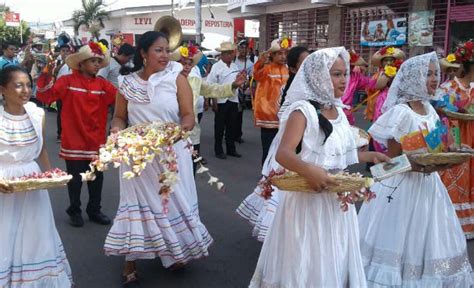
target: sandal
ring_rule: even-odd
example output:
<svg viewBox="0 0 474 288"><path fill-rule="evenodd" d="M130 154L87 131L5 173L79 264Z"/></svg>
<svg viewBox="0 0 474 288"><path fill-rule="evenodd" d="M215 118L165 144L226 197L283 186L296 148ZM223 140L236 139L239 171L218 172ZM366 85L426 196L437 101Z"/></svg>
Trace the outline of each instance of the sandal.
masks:
<svg viewBox="0 0 474 288"><path fill-rule="evenodd" d="M122 275L122 287L125 288L133 288L140 287L139 284L138 278L137 271L134 271L126 275Z"/></svg>
<svg viewBox="0 0 474 288"><path fill-rule="evenodd" d="M184 268L185 268L186 264L182 262L178 262L176 263L175 263L167 269L169 269L171 271L175 271L180 270Z"/></svg>

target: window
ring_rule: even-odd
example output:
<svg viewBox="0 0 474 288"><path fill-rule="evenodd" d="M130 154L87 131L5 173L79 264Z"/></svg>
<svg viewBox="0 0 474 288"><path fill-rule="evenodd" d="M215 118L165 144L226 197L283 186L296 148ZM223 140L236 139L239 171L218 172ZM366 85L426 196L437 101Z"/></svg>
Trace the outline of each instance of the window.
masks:
<svg viewBox="0 0 474 288"><path fill-rule="evenodd" d="M298 45L304 46L310 49L322 48L327 47L328 37L328 9L307 9L303 10L273 14L268 16L267 29L267 47L269 47L272 40L279 38L285 35L289 37Z"/></svg>

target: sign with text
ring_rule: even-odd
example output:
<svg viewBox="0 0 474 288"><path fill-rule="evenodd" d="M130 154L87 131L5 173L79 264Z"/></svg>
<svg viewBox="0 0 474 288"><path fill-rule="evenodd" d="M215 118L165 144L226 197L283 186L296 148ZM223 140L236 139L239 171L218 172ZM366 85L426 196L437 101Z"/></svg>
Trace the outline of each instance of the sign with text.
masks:
<svg viewBox="0 0 474 288"><path fill-rule="evenodd" d="M138 17L134 18L134 24L137 25L151 25L152 23L152 18L148 17Z"/></svg>
<svg viewBox="0 0 474 288"><path fill-rule="evenodd" d="M232 22L230 21L209 20L204 20L203 22L203 26L205 27L224 28L232 28L233 26ZM194 19L189 19L183 18L181 19L177 19L181 22L180 23L183 28L195 28L196 22Z"/></svg>
<svg viewBox="0 0 474 288"><path fill-rule="evenodd" d="M20 15L19 13L9 12L5 12L4 15L6 26L19 27L20 25Z"/></svg>
<svg viewBox="0 0 474 288"><path fill-rule="evenodd" d="M362 24L361 35L361 46L377 47L384 46L397 46L406 44L407 32L407 18L392 18L389 14L385 20L366 21Z"/></svg>

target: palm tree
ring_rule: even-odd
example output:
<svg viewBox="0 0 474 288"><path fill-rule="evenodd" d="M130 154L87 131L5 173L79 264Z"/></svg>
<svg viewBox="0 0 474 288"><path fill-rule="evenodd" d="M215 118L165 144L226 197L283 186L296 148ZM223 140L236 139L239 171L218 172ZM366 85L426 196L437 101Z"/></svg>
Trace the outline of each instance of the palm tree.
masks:
<svg viewBox="0 0 474 288"><path fill-rule="evenodd" d="M99 31L105 27L103 21L109 19L108 12L102 9L105 5L102 0L82 0L82 10L76 10L73 12L74 30L77 35L80 26L85 25L88 30L97 41L100 35Z"/></svg>

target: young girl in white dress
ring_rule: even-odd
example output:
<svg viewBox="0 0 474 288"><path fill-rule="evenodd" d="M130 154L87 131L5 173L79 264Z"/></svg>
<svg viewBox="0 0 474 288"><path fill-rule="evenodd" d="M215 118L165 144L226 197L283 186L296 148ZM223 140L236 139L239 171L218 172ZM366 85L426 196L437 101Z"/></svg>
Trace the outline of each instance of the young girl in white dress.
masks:
<svg viewBox="0 0 474 288"><path fill-rule="evenodd" d="M280 199L274 219L266 237L250 287L282 288L287 287L365 287L366 285L359 245L358 223L355 208L351 205L347 212L342 211L336 194L325 191L332 181L328 175L342 170L349 165L362 161L384 161L389 159L385 155L375 152L358 152L355 138L343 111L340 98L343 94L349 77L349 55L343 47L319 50L308 56L297 73L293 83L288 92L280 121L280 129L270 149L268 166L276 170L283 167L302 175L318 193L308 193L285 191L279 191ZM301 141L301 152L297 154L296 149Z"/></svg>
<svg viewBox="0 0 474 288"><path fill-rule="evenodd" d="M72 286L72 276L62 243L56 228L48 191L44 190L11 193L9 188L0 184L0 287L54 287L63 288ZM40 168L34 160L38 158L45 171L51 169L50 163L43 141L44 111L29 100L31 96L31 85L29 76L22 68L15 66L10 66L0 71L0 88L4 98L4 104L0 108L0 179L18 177L41 172Z"/></svg>
<svg viewBox="0 0 474 288"><path fill-rule="evenodd" d="M159 192L161 184L158 177L163 169L158 158L149 163L140 176L129 180L120 178L120 203L113 225L105 240L105 251L107 255L124 255L126 263L123 272L125 286L133 287L137 281L135 261L139 259L149 259L160 258L164 267L178 268L191 260L208 255L208 247L214 241L199 218L197 193L193 173L192 152L187 148L188 143L185 139L174 144L177 160L179 181L173 186L168 205L169 212L165 212ZM119 79L119 89L111 131L116 132L130 125L156 121L180 123L182 130L189 131L193 128L195 121L193 110L193 95L187 79L181 75L182 65L169 60L169 44L165 35L159 32L151 31L145 33L140 39L134 61L136 72ZM121 173L128 168L120 166Z"/></svg>
<svg viewBox="0 0 474 288"><path fill-rule="evenodd" d="M400 174L376 184L371 188L378 196L368 205L363 205L359 213L361 251L368 283L372 287L469 287L471 283L471 269L466 248L466 240L446 189L436 171L447 167L423 167L413 164L413 171ZM388 147L388 156L394 157L402 154L400 140L403 135L422 129L427 125L430 129L434 128L439 116L430 104L439 82L439 67L436 53L432 52L411 58L403 63L390 88L386 102L383 107L384 114L368 129L373 138Z"/></svg>

